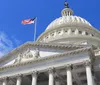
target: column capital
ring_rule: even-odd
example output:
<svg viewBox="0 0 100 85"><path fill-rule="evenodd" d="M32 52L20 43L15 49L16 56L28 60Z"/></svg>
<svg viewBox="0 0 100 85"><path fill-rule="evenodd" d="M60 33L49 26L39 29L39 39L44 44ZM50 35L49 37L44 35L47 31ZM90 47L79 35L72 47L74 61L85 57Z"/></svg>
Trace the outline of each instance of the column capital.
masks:
<svg viewBox="0 0 100 85"><path fill-rule="evenodd" d="M8 77L3 77L2 80L4 81L8 80Z"/></svg>
<svg viewBox="0 0 100 85"><path fill-rule="evenodd" d="M16 76L17 78L22 77L23 77L23 74L17 74Z"/></svg>
<svg viewBox="0 0 100 85"><path fill-rule="evenodd" d="M32 71L32 85L37 85L37 76L38 72L36 71Z"/></svg>
<svg viewBox="0 0 100 85"><path fill-rule="evenodd" d="M87 60L85 61L84 62L85 66L91 66L91 61Z"/></svg>
<svg viewBox="0 0 100 85"><path fill-rule="evenodd" d="M38 73L38 71L32 71L31 74L32 72L32 76L36 76Z"/></svg>
<svg viewBox="0 0 100 85"><path fill-rule="evenodd" d="M49 68L48 67L48 72L51 73L53 73L55 68L53 67Z"/></svg>
<svg viewBox="0 0 100 85"><path fill-rule="evenodd" d="M3 77L1 81L2 81L3 84L1 85L6 85L8 80L8 77Z"/></svg>
<svg viewBox="0 0 100 85"><path fill-rule="evenodd" d="M65 68L68 70L71 70L72 68L72 64L68 64L66 66L65 64Z"/></svg>

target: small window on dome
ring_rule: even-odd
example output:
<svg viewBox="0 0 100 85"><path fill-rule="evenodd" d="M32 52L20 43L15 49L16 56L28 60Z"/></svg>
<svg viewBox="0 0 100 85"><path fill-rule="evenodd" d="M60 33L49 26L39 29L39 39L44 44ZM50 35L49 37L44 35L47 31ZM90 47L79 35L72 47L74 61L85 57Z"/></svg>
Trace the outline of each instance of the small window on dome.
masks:
<svg viewBox="0 0 100 85"><path fill-rule="evenodd" d="M94 36L94 34L90 34L90 36Z"/></svg>
<svg viewBox="0 0 100 85"><path fill-rule="evenodd" d="M72 33L76 32L74 31L76 30L72 30Z"/></svg>
<svg viewBox="0 0 100 85"><path fill-rule="evenodd" d="M76 16L75 18L74 18L76 22L77 20Z"/></svg>
<svg viewBox="0 0 100 85"><path fill-rule="evenodd" d="M46 36L46 40L47 39L50 37Z"/></svg>
<svg viewBox="0 0 100 85"><path fill-rule="evenodd" d="M54 33L52 33L51 36L54 36Z"/></svg>
<svg viewBox="0 0 100 85"><path fill-rule="evenodd" d="M66 28L64 31L65 32L67 32Z"/></svg>
<svg viewBox="0 0 100 85"><path fill-rule="evenodd" d="M86 32L86 35L88 35L88 32Z"/></svg>
<svg viewBox="0 0 100 85"><path fill-rule="evenodd" d="M92 33L91 36L94 36Z"/></svg>
<svg viewBox="0 0 100 85"><path fill-rule="evenodd" d="M62 33L60 32L62 31L58 31L58 34Z"/></svg>
<svg viewBox="0 0 100 85"><path fill-rule="evenodd" d="M82 34L82 31L79 31L79 34Z"/></svg>

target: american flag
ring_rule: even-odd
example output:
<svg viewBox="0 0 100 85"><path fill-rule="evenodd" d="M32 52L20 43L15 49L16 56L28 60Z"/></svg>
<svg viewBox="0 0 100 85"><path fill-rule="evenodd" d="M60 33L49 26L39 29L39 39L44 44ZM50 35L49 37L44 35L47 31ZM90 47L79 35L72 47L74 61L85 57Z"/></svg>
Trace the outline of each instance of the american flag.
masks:
<svg viewBox="0 0 100 85"><path fill-rule="evenodd" d="M24 20L23 19L21 23L25 25L27 24L31 24L35 23L35 19L37 18L32 18L34 19L28 19Z"/></svg>

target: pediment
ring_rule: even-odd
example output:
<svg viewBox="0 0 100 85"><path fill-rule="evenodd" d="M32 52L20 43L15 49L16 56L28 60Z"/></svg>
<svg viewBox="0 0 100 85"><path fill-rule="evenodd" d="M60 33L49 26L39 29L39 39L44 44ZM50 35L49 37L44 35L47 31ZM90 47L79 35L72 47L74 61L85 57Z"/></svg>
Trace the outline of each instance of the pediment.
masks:
<svg viewBox="0 0 100 85"><path fill-rule="evenodd" d="M6 55L2 58L0 60L0 66L3 66L13 64L24 62L25 62L36 59L36 58L41 57L46 57L55 55L64 53L69 51L73 51L77 49L85 48L88 46L83 45L79 45L65 44L67 45L63 44L58 44L50 43L52 44L48 43L50 44L44 43L39 43L35 42L37 43L29 42L27 43L26 43L23 45L15 49Z"/></svg>

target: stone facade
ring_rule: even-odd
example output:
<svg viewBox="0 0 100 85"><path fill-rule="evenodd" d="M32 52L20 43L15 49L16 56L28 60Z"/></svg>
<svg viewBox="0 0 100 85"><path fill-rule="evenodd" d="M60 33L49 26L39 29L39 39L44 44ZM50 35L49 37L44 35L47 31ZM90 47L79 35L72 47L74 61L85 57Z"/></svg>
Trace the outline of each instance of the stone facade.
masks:
<svg viewBox="0 0 100 85"><path fill-rule="evenodd" d="M0 59L0 85L99 85L100 83L100 37L100 32L93 27L89 22L84 19L80 17L74 16L73 13L72 9L69 8L68 3L67 4L66 2L65 7L62 11L62 17L59 18L53 21L47 28L44 33L42 33L36 42L28 42L17 48L6 55Z"/></svg>

